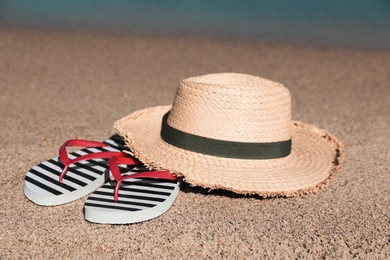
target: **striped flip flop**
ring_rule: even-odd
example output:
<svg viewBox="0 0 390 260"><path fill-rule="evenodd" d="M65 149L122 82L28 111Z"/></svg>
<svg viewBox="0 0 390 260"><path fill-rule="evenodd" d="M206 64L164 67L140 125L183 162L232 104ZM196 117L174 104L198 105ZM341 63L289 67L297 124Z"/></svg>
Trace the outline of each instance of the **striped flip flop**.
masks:
<svg viewBox="0 0 390 260"><path fill-rule="evenodd" d="M98 142L83 140L69 140L62 145L59 151L59 156L43 162L35 166L28 171L25 177L24 188L24 192L27 198L38 205L47 206L59 205L73 201L87 195L95 190L105 183L110 178L110 172L107 165L108 159L115 155L122 154L121 150L127 150L121 136L114 135L102 143ZM87 148L67 154L66 150L66 146L82 146Z"/></svg>
<svg viewBox="0 0 390 260"><path fill-rule="evenodd" d="M85 219L91 222L105 224L128 224L140 222L156 218L165 212L171 207L179 192L182 181L178 178L167 171L148 171L145 167L134 165L138 162L133 158L120 156L113 157L109 161L109 167L115 181L109 181L90 195L87 200L84 207ZM128 166L123 167L124 163Z"/></svg>

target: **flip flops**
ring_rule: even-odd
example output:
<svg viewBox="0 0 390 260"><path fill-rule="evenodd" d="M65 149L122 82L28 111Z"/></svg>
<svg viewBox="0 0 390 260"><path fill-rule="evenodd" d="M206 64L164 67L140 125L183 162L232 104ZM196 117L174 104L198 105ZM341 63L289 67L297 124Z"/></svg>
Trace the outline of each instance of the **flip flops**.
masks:
<svg viewBox="0 0 390 260"><path fill-rule="evenodd" d="M69 140L62 145L59 150L59 156L40 163L29 170L25 177L24 192L27 198L38 205L47 206L51 206L63 204L76 200L94 191L106 182L110 176L107 165L108 159L126 149L123 141L117 134L102 143L98 142L83 140ZM73 152L68 155L65 148L69 146L82 146L87 148Z"/></svg>
<svg viewBox="0 0 390 260"><path fill-rule="evenodd" d="M159 216L165 212L170 208L178 194L181 184L181 180L167 171L148 171L142 166L137 166L137 161L131 158L118 155L113 157L109 161L109 166L115 181L109 181L90 195L87 200L84 207L85 219L91 222L110 224L124 224L142 222ZM120 170L118 164L130 166Z"/></svg>
<svg viewBox="0 0 390 260"><path fill-rule="evenodd" d="M24 192L27 198L38 205L49 206L59 205L73 201L93 192L87 200L84 207L85 219L91 222L110 224L127 224L145 221L159 216L169 209L178 195L182 181L167 171L148 171L140 162L120 151L129 150L124 145L123 141L117 134L102 143L93 141L75 139L66 141L59 149L59 156L43 162L30 169L25 177ZM66 150L67 146L82 146L87 148L68 154ZM107 182L112 175L112 180Z"/></svg>

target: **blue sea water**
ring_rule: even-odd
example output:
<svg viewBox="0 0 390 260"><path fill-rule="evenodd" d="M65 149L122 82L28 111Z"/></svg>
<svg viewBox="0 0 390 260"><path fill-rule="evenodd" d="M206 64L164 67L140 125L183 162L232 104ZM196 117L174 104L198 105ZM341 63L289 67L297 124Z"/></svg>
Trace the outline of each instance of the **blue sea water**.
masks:
<svg viewBox="0 0 390 260"><path fill-rule="evenodd" d="M298 44L355 48L390 49L390 0L247 0L111 0L0 0L0 27L14 26L66 30L83 30L104 31L137 34L179 35L186 36L258 40L270 42L285 42Z"/></svg>

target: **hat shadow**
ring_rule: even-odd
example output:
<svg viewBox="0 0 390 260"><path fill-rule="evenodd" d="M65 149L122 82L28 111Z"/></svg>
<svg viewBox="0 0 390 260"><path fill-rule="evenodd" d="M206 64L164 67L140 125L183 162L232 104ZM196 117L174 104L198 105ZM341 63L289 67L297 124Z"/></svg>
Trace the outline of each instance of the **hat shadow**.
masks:
<svg viewBox="0 0 390 260"><path fill-rule="evenodd" d="M220 189L213 189L205 188L198 186L193 186L185 182L184 181L181 187L181 192L188 193L195 193L208 196L219 196L231 198L235 199L250 198L261 200L266 199L256 194L247 195L245 194L238 194L231 191Z"/></svg>

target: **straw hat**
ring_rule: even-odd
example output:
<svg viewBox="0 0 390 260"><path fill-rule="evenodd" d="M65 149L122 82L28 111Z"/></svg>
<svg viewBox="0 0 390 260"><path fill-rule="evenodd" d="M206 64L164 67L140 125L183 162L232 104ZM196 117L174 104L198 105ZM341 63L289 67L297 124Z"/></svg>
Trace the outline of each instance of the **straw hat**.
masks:
<svg viewBox="0 0 390 260"><path fill-rule="evenodd" d="M276 196L294 196L315 191L327 184L330 177L334 175L340 167L343 159L342 145L336 138L327 132L307 124L291 120L291 98L288 90L282 84L258 77L249 75L232 73L220 73L188 78L181 81L172 106L159 106L139 110L117 121L114 126L137 158L150 168L169 171L179 176L184 176L186 183L213 189L224 189L243 194L258 194L265 197Z"/></svg>

